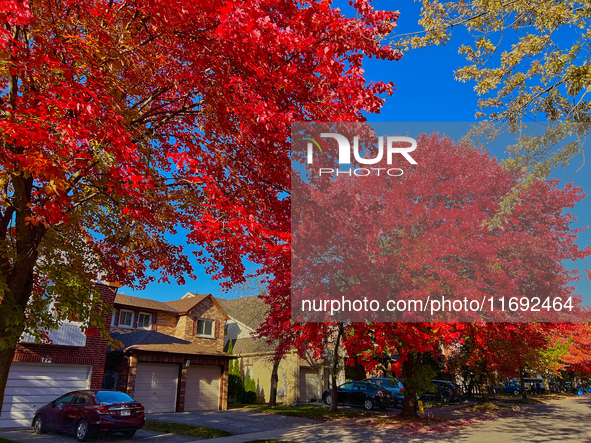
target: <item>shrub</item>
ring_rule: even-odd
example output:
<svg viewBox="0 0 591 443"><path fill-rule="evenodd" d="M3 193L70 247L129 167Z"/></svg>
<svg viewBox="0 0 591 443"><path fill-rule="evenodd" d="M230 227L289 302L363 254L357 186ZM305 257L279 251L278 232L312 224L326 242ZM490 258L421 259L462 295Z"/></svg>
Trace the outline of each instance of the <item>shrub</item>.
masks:
<svg viewBox="0 0 591 443"><path fill-rule="evenodd" d="M236 402L242 401L242 398L245 392L243 382L240 376L232 374L230 374L228 381L228 394L229 400L238 401Z"/></svg>
<svg viewBox="0 0 591 443"><path fill-rule="evenodd" d="M242 403L247 404L253 404L257 402L257 393L253 391L245 391L243 395L242 396Z"/></svg>

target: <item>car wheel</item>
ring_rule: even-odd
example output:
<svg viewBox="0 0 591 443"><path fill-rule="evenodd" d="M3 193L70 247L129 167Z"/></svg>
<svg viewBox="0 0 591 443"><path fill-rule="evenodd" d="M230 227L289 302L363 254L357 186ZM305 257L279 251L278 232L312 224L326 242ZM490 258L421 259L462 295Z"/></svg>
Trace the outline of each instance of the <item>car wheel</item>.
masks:
<svg viewBox="0 0 591 443"><path fill-rule="evenodd" d="M332 404L332 396L330 393L326 395L325 396L324 400L327 405L331 406Z"/></svg>
<svg viewBox="0 0 591 443"><path fill-rule="evenodd" d="M43 418L41 414L40 414L35 417L33 424L35 434L40 434L44 433L46 429L45 424Z"/></svg>
<svg viewBox="0 0 591 443"><path fill-rule="evenodd" d="M81 419L77 424L75 428L75 433L76 439L80 442L84 442L87 440L89 433L89 427L87 421L83 419Z"/></svg>
<svg viewBox="0 0 591 443"><path fill-rule="evenodd" d="M397 401L395 398L389 405L389 407L394 409L397 408Z"/></svg>
<svg viewBox="0 0 591 443"><path fill-rule="evenodd" d="M366 399L364 402L364 409L367 410L373 410L374 406L374 404L372 400L370 399Z"/></svg>
<svg viewBox="0 0 591 443"><path fill-rule="evenodd" d="M517 395L521 392L517 389L515 389L513 393L516 395Z"/></svg>
<svg viewBox="0 0 591 443"><path fill-rule="evenodd" d="M135 435L136 431L137 430L132 430L128 431L124 431L123 434L122 432L123 438L127 439L131 438Z"/></svg>

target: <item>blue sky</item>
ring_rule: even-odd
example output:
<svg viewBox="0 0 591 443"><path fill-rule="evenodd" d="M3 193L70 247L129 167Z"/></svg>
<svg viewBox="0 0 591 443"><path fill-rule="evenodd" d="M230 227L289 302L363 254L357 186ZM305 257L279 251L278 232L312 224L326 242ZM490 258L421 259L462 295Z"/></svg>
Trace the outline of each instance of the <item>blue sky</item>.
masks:
<svg viewBox="0 0 591 443"><path fill-rule="evenodd" d="M456 30L452 41L445 46L408 51L399 62L389 62L366 59L365 68L367 80L380 81L392 81L397 89L392 96L388 98L380 114L368 116L370 121L393 122L473 122L478 98L473 89L474 83L461 83L454 80L454 71L465 64L464 58L456 53L460 44L466 41L466 35L460 30ZM128 288L120 289L123 293L164 301L180 298L187 291L225 296L217 282L213 281L196 261L192 260L198 280L188 280L185 286L153 283L142 291L133 291ZM420 4L408 0L395 2L394 1L373 1L377 9L397 9L401 12L396 33L400 34L417 30L417 23L420 13ZM573 212L580 218L575 227L585 227L591 213L591 196L579 204ZM588 193L591 189L591 175L587 166L570 180L582 187ZM591 304L591 283L583 273L580 281L576 284L578 293L584 296L587 304ZM580 166L581 161L579 157L568 170L558 171L553 176L564 179ZM566 268L591 269L591 258L574 264L568 263ZM583 247L591 244L591 231L581 233L578 244ZM496 147L491 152L500 160L508 156L502 147ZM343 11L350 11L346 1L337 1L334 6L340 6ZM184 238L180 235L173 239L177 243L184 244ZM434 125L425 125L426 131ZM193 249L187 248L188 253Z"/></svg>

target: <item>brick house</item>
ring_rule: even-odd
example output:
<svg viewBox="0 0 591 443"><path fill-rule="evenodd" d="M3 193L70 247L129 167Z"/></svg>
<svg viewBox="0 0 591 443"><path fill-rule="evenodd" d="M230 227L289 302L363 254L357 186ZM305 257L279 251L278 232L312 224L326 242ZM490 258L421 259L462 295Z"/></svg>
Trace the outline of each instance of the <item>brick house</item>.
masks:
<svg viewBox="0 0 591 443"><path fill-rule="evenodd" d="M145 406L147 412L180 412L202 410L227 410L228 362L232 357L223 350L224 343L223 334L227 315L212 295L187 293L183 299L166 302L161 302L117 293L114 305L114 312L111 324L111 337L123 344L120 349L110 351L107 359L103 387L116 389L127 393Z"/></svg>
<svg viewBox="0 0 591 443"><path fill-rule="evenodd" d="M19 343L10 369L0 421L0 428L20 426L30 426L32 417L35 410L63 394L73 390L101 388L107 351L107 340L97 335L86 336L80 329L81 324L74 322L64 322L57 330L49 331L48 336L53 344L35 344L33 337L23 334ZM113 305L118 287L100 283L95 283L104 302Z"/></svg>

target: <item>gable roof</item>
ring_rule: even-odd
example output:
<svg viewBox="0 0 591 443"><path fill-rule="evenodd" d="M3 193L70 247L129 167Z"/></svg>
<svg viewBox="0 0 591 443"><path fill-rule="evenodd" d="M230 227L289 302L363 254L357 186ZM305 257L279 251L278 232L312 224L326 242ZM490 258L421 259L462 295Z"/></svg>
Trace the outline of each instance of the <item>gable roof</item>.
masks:
<svg viewBox="0 0 591 443"><path fill-rule="evenodd" d="M127 333L115 333L111 334L112 338L119 341L123 344L123 350L130 351L137 351L158 352L191 355L203 355L230 358L234 358L225 352L218 351L204 350L202 344L181 339L154 331L139 331Z"/></svg>
<svg viewBox="0 0 591 443"><path fill-rule="evenodd" d="M178 312L186 312L193 308L196 305L206 298L211 296L211 294L194 294L194 296L189 298L183 298L176 300L165 302L166 304L174 309Z"/></svg>
<svg viewBox="0 0 591 443"><path fill-rule="evenodd" d="M162 311L167 312L176 312L174 309L164 303L154 300L147 299L139 297L131 296L120 293L117 293L115 299L115 304L137 308L142 308L152 310Z"/></svg>
<svg viewBox="0 0 591 443"><path fill-rule="evenodd" d="M230 342L232 342L232 355L258 354L265 353L265 354L275 352L277 342L273 341L269 344L265 339L245 338L238 339L232 339L227 341L224 346L224 351L228 353Z"/></svg>
<svg viewBox="0 0 591 443"><path fill-rule="evenodd" d="M253 330L257 330L264 320L268 311L268 306L257 296L248 296L229 300L229 299L216 298L219 304L229 317L242 323Z"/></svg>
<svg viewBox="0 0 591 443"><path fill-rule="evenodd" d="M178 314L183 314L189 311L202 301L209 297L215 306L222 311L225 311L211 294L199 294L187 293L182 299L164 302L153 300L122 294L116 294L115 303L122 306L167 312ZM225 318L227 319L226 313L224 312Z"/></svg>
<svg viewBox="0 0 591 443"><path fill-rule="evenodd" d="M145 345L150 344L166 345L175 344L189 344L192 342L151 330L150 330L148 331L140 331L125 333L115 333L111 334L112 338L120 341L125 349L131 346L143 344Z"/></svg>
<svg viewBox="0 0 591 443"><path fill-rule="evenodd" d="M217 299L210 294L206 294L186 293L181 299L168 302L165 302L167 305L175 309L180 313L184 313L190 310L199 303L207 298L210 298L214 305L224 313L224 317L226 320L229 318L223 307L219 303Z"/></svg>

